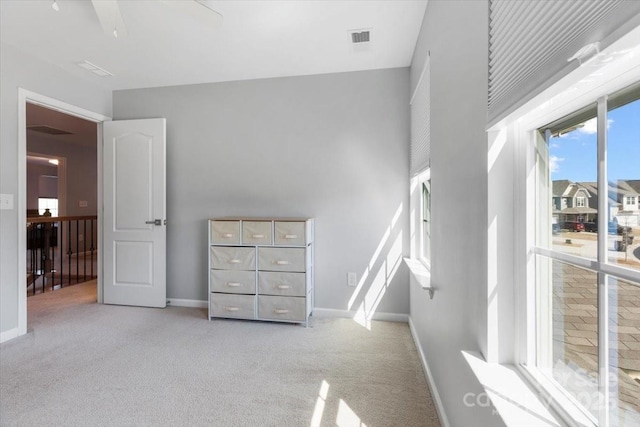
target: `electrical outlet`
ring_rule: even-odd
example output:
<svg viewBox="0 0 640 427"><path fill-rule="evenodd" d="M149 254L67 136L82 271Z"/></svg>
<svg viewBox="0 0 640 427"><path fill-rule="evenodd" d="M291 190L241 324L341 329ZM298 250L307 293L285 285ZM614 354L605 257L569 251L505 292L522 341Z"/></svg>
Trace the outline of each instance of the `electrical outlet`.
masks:
<svg viewBox="0 0 640 427"><path fill-rule="evenodd" d="M357 276L355 272L348 272L347 277L347 286L352 287L356 287L357 285Z"/></svg>

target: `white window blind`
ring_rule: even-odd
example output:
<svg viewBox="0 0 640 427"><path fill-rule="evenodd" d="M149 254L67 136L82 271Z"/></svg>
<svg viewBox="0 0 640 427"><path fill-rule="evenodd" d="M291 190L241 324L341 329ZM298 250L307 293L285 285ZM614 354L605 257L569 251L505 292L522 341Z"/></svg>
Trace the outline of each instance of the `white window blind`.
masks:
<svg viewBox="0 0 640 427"><path fill-rule="evenodd" d="M578 60L568 61L579 49L588 44L599 42L601 50L635 27L640 24L640 0L558 0L548 1L532 0L490 0L488 123L492 125L579 66Z"/></svg>
<svg viewBox="0 0 640 427"><path fill-rule="evenodd" d="M413 177L430 166L430 80L429 59L428 57L426 63L411 100L411 133L410 156L410 172Z"/></svg>

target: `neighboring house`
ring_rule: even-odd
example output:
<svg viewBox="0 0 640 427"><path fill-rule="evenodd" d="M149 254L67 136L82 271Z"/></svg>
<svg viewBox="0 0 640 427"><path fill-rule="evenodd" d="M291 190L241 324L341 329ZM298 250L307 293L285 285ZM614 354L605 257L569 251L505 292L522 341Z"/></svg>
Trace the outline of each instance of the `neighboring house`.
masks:
<svg viewBox="0 0 640 427"><path fill-rule="evenodd" d="M640 225L640 180L620 180L615 183L610 183L610 197L615 198L621 209L616 213L616 217L620 225L629 226L636 226Z"/></svg>
<svg viewBox="0 0 640 427"><path fill-rule="evenodd" d="M588 222L597 222L598 202L597 182L574 182L567 180L558 180L553 182L552 208L553 206L553 222L558 223L567 221ZM609 218L621 225L630 226L640 226L640 180L622 180L609 183L609 196L608 200Z"/></svg>
<svg viewBox="0 0 640 427"><path fill-rule="evenodd" d="M552 197L553 213L554 222L558 223L567 221L588 222L594 222L597 214L597 195L591 183L584 183L589 185L583 185L583 183L575 183L568 180L553 181L553 193Z"/></svg>

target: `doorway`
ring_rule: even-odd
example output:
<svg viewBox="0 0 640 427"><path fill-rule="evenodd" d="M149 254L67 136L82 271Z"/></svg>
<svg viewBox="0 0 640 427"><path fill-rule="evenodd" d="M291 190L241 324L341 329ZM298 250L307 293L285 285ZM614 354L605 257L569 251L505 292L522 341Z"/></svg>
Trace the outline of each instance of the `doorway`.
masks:
<svg viewBox="0 0 640 427"><path fill-rule="evenodd" d="M42 280L53 288L66 286L64 280L74 280L74 275L69 269L65 274L61 265L70 265L75 269L77 281L80 269L79 262L80 254L93 251L95 260L91 263L96 282L97 303L102 303L101 262L100 254L101 228L100 208L102 204L101 185L101 171L102 123L110 118L61 101L19 88L18 145L19 191L17 205L19 212L19 229L27 231L29 214L37 212L42 224L41 232L35 231L29 243L28 233L19 233L18 335L26 334L27 330L27 285L28 279L27 248L36 246L40 252L34 257L42 262L36 273L44 276ZM46 160L63 160L67 172L65 189L54 197L43 197L43 199L56 199L60 215L77 218L94 217L93 222L88 224L80 222L65 229L56 218L43 217L34 203L33 195L29 195L27 186L28 152L43 155ZM43 187L54 181L53 174L44 174ZM92 244L84 238L92 235L94 239ZM87 276L83 267L83 280ZM42 256L45 247L49 252ZM59 175L57 187L61 188ZM53 190L49 188L49 195L53 195Z"/></svg>
<svg viewBox="0 0 640 427"><path fill-rule="evenodd" d="M97 123L93 122L42 106L26 102L27 164L27 292L30 297L96 279L99 242L97 236ZM95 288L91 291L95 299Z"/></svg>

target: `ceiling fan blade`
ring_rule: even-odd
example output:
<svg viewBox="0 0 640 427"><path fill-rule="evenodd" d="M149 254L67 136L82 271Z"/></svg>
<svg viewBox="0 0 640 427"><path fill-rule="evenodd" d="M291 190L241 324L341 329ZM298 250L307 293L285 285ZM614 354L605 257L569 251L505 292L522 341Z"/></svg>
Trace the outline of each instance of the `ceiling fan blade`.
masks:
<svg viewBox="0 0 640 427"><path fill-rule="evenodd" d="M127 36L127 30L123 19L120 10L117 0L91 0L95 11L105 34L115 36L118 38L123 38Z"/></svg>
<svg viewBox="0 0 640 427"><path fill-rule="evenodd" d="M184 14L189 16L196 21L207 27L215 29L222 25L223 16L214 9L215 1L207 0L194 0L190 1L178 0L161 0L161 2L175 8Z"/></svg>

